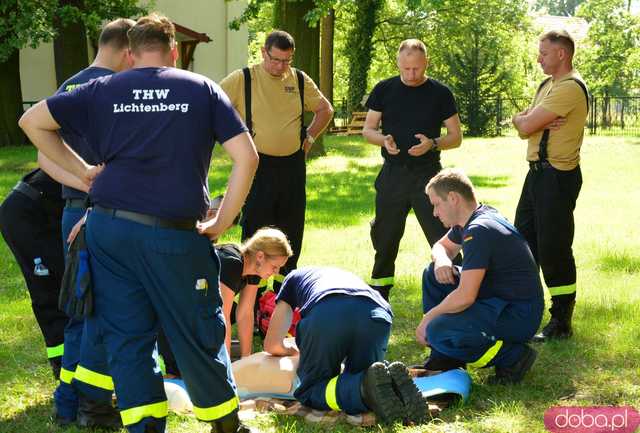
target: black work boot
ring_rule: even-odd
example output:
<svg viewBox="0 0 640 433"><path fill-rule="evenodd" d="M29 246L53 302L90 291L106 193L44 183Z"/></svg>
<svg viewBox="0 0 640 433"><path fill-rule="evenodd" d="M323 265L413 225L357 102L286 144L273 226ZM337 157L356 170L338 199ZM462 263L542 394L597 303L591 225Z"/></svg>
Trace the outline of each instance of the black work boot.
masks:
<svg viewBox="0 0 640 433"><path fill-rule="evenodd" d="M78 426L85 428L97 428L109 430L117 430L122 428L122 421L119 413L110 402L98 402L87 399L85 396L79 395L79 403L77 421Z"/></svg>
<svg viewBox="0 0 640 433"><path fill-rule="evenodd" d="M212 425L211 433L259 433L258 429L251 428L241 423L238 417L237 411L213 422Z"/></svg>
<svg viewBox="0 0 640 433"><path fill-rule="evenodd" d="M361 386L361 393L364 404L375 413L379 421L383 423L391 423L397 421L401 421L405 415L404 405L394 390L393 386L392 377L385 364L381 362L376 362L369 367L364 376Z"/></svg>
<svg viewBox="0 0 640 433"><path fill-rule="evenodd" d="M495 375L488 378L488 383L493 385L500 384L504 385L509 384L516 384L520 382L531 368L534 363L537 356L537 352L526 344L525 349L519 359L512 366L506 367L495 367Z"/></svg>
<svg viewBox="0 0 640 433"><path fill-rule="evenodd" d="M551 318L547 325L543 328L541 332L535 335L532 339L532 341L538 343L547 341L551 339L566 339L572 336L572 327L571 323L575 302L575 298L564 298L565 295L552 296L552 305L549 310L551 314Z"/></svg>
<svg viewBox="0 0 640 433"><path fill-rule="evenodd" d="M409 423L416 424L420 424L426 421L428 417L428 406L426 401L413 381L408 369L402 362L392 362L387 368L391 377L394 390L401 400L404 408L404 419Z"/></svg>

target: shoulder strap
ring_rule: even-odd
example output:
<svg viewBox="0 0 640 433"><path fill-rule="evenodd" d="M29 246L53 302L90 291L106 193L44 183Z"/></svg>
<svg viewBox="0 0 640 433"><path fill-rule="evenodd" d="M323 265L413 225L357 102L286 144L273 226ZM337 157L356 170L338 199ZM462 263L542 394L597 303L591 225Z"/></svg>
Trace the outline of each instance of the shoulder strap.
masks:
<svg viewBox="0 0 640 433"><path fill-rule="evenodd" d="M304 122L304 112L305 114L304 105L304 77L302 73L299 69L294 68L295 73L297 78L299 94L300 95L301 111L301 127L300 134L301 146L306 138L307 134L306 128Z"/></svg>
<svg viewBox="0 0 640 433"><path fill-rule="evenodd" d="M572 78L580 87L585 95L587 108L587 113L589 110L589 94L585 84L580 80L576 78Z"/></svg>
<svg viewBox="0 0 640 433"><path fill-rule="evenodd" d="M542 81L538 88L536 92L536 96L537 96L545 85L550 81L552 77L549 77Z"/></svg>
<svg viewBox="0 0 640 433"><path fill-rule="evenodd" d="M254 133L252 127L252 116L251 109L252 105L251 92L251 76L250 71L248 67L245 67L242 69L244 77L244 85L245 107L245 123L248 129L251 136L253 137Z"/></svg>

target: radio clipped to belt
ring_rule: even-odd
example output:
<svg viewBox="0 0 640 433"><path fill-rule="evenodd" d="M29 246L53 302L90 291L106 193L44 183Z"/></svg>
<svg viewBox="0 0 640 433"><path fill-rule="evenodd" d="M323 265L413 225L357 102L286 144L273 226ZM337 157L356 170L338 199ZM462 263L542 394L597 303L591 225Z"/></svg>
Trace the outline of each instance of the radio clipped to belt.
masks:
<svg viewBox="0 0 640 433"><path fill-rule="evenodd" d="M58 305L60 309L66 313L70 318L79 319L91 316L93 309L93 294L88 252L85 237L85 227L83 224L77 235L69 247L65 269L62 282Z"/></svg>

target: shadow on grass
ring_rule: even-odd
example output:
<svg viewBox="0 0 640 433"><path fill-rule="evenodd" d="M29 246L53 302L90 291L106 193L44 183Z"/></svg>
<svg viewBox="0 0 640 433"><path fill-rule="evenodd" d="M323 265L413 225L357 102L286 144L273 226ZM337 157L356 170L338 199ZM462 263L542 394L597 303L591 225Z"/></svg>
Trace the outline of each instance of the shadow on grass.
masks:
<svg viewBox="0 0 640 433"><path fill-rule="evenodd" d="M608 252L600 257L598 268L606 272L613 272L635 274L640 272L640 257L623 252L619 253L615 252Z"/></svg>
<svg viewBox="0 0 640 433"><path fill-rule="evenodd" d="M339 226L344 227L360 223L363 217L373 217L374 198L375 194L374 187L374 180L380 168L376 166L363 166L350 161L345 171L325 171L321 173L307 173L307 209L306 224L310 226Z"/></svg>

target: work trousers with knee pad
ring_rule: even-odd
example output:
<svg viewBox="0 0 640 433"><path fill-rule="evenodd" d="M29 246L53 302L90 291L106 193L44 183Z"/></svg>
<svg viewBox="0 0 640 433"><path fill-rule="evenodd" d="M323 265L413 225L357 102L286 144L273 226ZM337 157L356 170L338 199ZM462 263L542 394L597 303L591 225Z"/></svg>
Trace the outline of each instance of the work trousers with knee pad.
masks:
<svg viewBox="0 0 640 433"><path fill-rule="evenodd" d="M154 358L158 329L162 327L180 366L183 379L194 406L193 411L197 418L203 421L214 421L236 412L238 408L238 399L231 371L229 357L224 343L225 325L219 288L219 259L210 241L193 230L170 229L147 225L120 218L113 214L93 211L88 218L86 235L94 286L95 313L109 356L109 371L112 375L122 420L130 433L143 433L146 425L154 425L159 432L164 432L168 407L161 371Z"/></svg>
<svg viewBox="0 0 640 433"><path fill-rule="evenodd" d="M298 324L296 332L296 342L300 352L300 360L297 373L301 383L293 395L304 405L321 410L341 410L349 414L357 414L369 411L362 400L361 391L361 384L368 367L375 362L383 360L386 352L392 321L392 317L387 311L371 300L365 297L334 294L322 299L308 311ZM341 364L344 360L345 370L341 373Z"/></svg>
<svg viewBox="0 0 640 433"><path fill-rule="evenodd" d="M431 358L445 357L465 362L468 366L479 368L491 366L508 367L514 364L521 356L527 343L538 329L541 321L544 304L542 298L528 301L510 301L493 297L492 298L478 299L469 307L462 312L438 316L429 323L426 330L427 340L431 348ZM433 262L423 272L423 312L427 312L442 302L447 295L457 288L458 284L442 284L435 279Z"/></svg>
<svg viewBox="0 0 640 433"><path fill-rule="evenodd" d="M397 163L385 162L375 181L376 196L375 211L375 217L371 224L370 234L375 253L375 259L370 282L371 286L377 289L383 288L387 291L394 285L395 267L395 261L398 253L400 242L404 233L407 216L412 208L430 246L439 240L447 231L438 218L433 215L433 208L425 192L425 188L430 179L442 169L438 161L426 166L414 166Z"/></svg>
<svg viewBox="0 0 640 433"><path fill-rule="evenodd" d="M574 218L573 214L582 183L582 177L580 167L567 171L557 170L547 162L532 164L525 180L517 208L514 225L527 241L537 264L541 267L545 282L552 296L568 295L575 300L576 288L576 267L572 247L574 235Z"/></svg>

